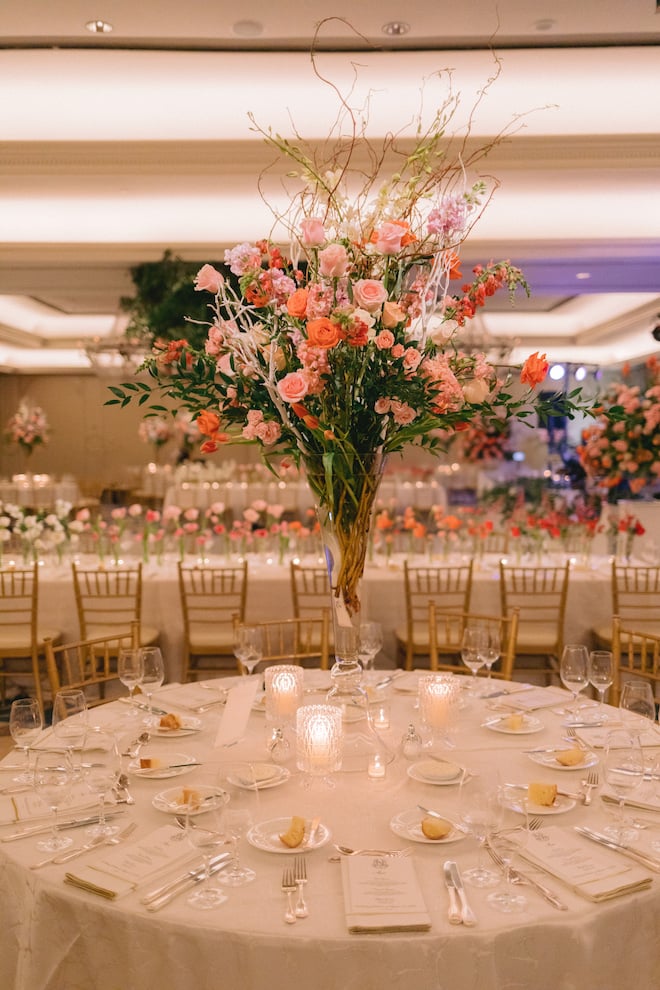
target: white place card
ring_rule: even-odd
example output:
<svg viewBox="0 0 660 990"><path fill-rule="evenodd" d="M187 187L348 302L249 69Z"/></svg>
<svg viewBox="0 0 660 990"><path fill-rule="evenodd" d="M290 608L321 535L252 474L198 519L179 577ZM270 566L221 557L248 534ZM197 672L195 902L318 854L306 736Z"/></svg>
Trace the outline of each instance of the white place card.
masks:
<svg viewBox="0 0 660 990"><path fill-rule="evenodd" d="M215 747L227 746L240 740L244 734L261 680L260 676L248 676L243 678L230 689L214 744Z"/></svg>
<svg viewBox="0 0 660 990"><path fill-rule="evenodd" d="M572 696L562 688L552 687L534 687L524 692L516 693L510 698L498 698L498 705L509 707L524 712L528 712L570 703Z"/></svg>
<svg viewBox="0 0 660 990"><path fill-rule="evenodd" d="M166 686L154 694L153 700L156 705L164 705L177 707L194 713L199 707L224 702L226 695L226 689L223 685L204 687L202 683L192 682L188 684L173 683Z"/></svg>
<svg viewBox="0 0 660 990"><path fill-rule="evenodd" d="M346 917L349 933L375 933L417 931L428 931L431 926L431 920L426 907L412 860L406 857L365 855L341 858L342 876Z"/></svg>

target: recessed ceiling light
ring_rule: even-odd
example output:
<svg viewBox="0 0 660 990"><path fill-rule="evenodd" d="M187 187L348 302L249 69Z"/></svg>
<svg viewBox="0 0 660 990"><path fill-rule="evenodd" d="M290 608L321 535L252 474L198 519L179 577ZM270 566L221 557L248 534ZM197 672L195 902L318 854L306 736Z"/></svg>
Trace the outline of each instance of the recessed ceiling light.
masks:
<svg viewBox="0 0 660 990"><path fill-rule="evenodd" d="M92 33L98 33L100 34L109 33L113 30L113 26L109 22L99 19L97 20L90 20L85 25L86 30Z"/></svg>
<svg viewBox="0 0 660 990"><path fill-rule="evenodd" d="M576 273L576 278L580 280L586 280L591 278L591 273L587 272L580 272Z"/></svg>
<svg viewBox="0 0 660 990"><path fill-rule="evenodd" d="M394 37L398 37L407 34L410 30L410 25L404 22L398 21L392 21L383 25L382 32L387 35Z"/></svg>
<svg viewBox="0 0 660 990"><path fill-rule="evenodd" d="M263 25L259 22L251 20L241 20L234 23L232 29L234 34L238 36L247 38L260 36L263 32Z"/></svg>
<svg viewBox="0 0 660 990"><path fill-rule="evenodd" d="M556 25L556 21L550 18L544 18L537 20L534 24L534 26L537 31L547 31Z"/></svg>

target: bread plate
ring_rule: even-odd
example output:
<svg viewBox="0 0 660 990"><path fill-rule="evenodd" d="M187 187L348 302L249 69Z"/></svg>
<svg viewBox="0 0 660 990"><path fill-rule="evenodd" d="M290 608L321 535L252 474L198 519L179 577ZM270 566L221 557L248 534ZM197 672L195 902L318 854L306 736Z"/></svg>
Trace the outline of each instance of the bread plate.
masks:
<svg viewBox="0 0 660 990"><path fill-rule="evenodd" d="M199 761L194 757L187 754L168 752L159 754L151 759L157 759L160 765L153 768L142 768L139 757L128 763L128 772L137 777L159 779L174 777L188 773L199 765Z"/></svg>
<svg viewBox="0 0 660 990"><path fill-rule="evenodd" d="M447 786L459 784L465 768L449 761L428 759L412 764L407 771L408 776L417 781L437 786Z"/></svg>
<svg viewBox="0 0 660 990"><path fill-rule="evenodd" d="M425 844L438 845L450 844L465 839L465 833L459 829L449 817L445 819L452 825L452 829L446 837L439 839L431 839L424 835L421 828L421 824L424 814L418 809L410 809L394 816L390 822L390 828L394 834L404 839Z"/></svg>
<svg viewBox="0 0 660 990"><path fill-rule="evenodd" d="M533 734L543 730L544 726L543 722L539 719L532 715L524 714L522 720L521 728L512 728L508 722L510 715L487 719L481 726L490 730L506 734L517 735Z"/></svg>
<svg viewBox="0 0 660 990"><path fill-rule="evenodd" d="M146 723L152 736L172 738L187 736L199 732L203 724L201 719L190 716L179 716L181 723L180 728L169 729L161 726L159 717L155 716L146 720Z"/></svg>
<svg viewBox="0 0 660 990"><path fill-rule="evenodd" d="M214 809L227 802L229 798L228 793L220 788L202 785L192 788L199 797L199 806L190 810L190 816L197 816ZM170 788L155 795L152 801L153 807L160 811L171 814L185 815L187 811L186 805L181 802L182 794L181 786Z"/></svg>
<svg viewBox="0 0 660 990"><path fill-rule="evenodd" d="M299 846L291 848L284 845L278 835L286 833L291 824L291 816L269 820L255 825L247 833L248 842L254 847L263 851L281 854L298 854L316 849L326 845L331 836L330 830L322 823L317 826L311 839L304 840Z"/></svg>

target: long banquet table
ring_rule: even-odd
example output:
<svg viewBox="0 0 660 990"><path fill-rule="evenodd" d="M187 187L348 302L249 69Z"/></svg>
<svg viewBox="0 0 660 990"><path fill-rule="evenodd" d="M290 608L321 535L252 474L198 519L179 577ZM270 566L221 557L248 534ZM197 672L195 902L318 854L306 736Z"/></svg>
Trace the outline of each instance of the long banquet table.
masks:
<svg viewBox="0 0 660 990"><path fill-rule="evenodd" d="M161 630L161 643L169 678L173 680L179 678L183 641L183 623L175 561L166 561L161 565L151 562L143 567L143 623ZM571 571L565 628L565 642L590 643L590 629L611 619L611 566L607 557L597 557L587 566L574 565ZM403 565L401 559L367 566L362 584L362 609L365 617L381 623L384 633L384 657L392 661L395 655L394 629L405 622ZM247 620L255 621L293 616L289 566L250 557L248 570ZM43 567L40 573L40 622L44 627L59 628L65 641L74 641L79 635L70 568L67 563L57 567ZM491 614L500 614L498 557L489 555L475 564L471 605L471 611ZM227 564L226 558L210 559L209 566ZM82 560L81 566L92 565L91 561ZM425 564L425 559L421 558L411 562ZM458 556L452 563L461 562Z"/></svg>
<svg viewBox="0 0 660 990"><path fill-rule="evenodd" d="M407 774L412 764L396 751L407 724L418 720L414 705L414 672L392 685L392 728L381 736L395 755L383 780L371 780L363 770L335 773L333 788L320 780L305 788L292 758L287 764L292 776L280 786L240 793L250 804L257 824L298 814L309 820L317 814L331 835L327 845L307 851L309 917L289 926L283 920L282 870L292 859L241 840L241 859L257 873L255 882L228 891L228 902L211 911L193 910L183 894L158 913L148 913L140 901L144 886L111 901L64 883L65 871L94 864L96 849L70 864L30 870L41 857L34 837L1 841L16 826L0 826L0 924L4 935L0 963L0 986L21 990L68 990L158 986L189 990L215 986L245 990L281 990L310 986L318 990L524 990L619 990L630 985L642 990L658 988L658 947L660 936L660 873L648 889L595 905L555 879L538 873L569 907L559 912L527 886L527 910L517 915L499 914L486 902L486 890L467 888L478 922L474 928L449 925L442 866L449 857L463 870L476 862L476 844L470 836L448 844L409 842L391 832L391 818L422 803L456 819L459 787L424 783ZM408 844L432 924L430 932L356 935L347 932L340 866L332 860L335 841L356 848L401 849ZM576 792L585 771L562 771L536 766L522 750L559 744L563 717L552 707L535 713L543 727L532 735L497 732L481 725L500 701L468 699L461 710L453 748L441 754L468 769L496 773L512 783L551 782ZM127 843L139 843L172 818L152 806L153 797L169 785L195 786L239 761L265 761L265 714L254 709L241 742L227 749L213 746L224 709L219 706L202 715L202 731L180 739L151 739L148 752L165 756L173 750L197 758L203 765L172 781L129 777L135 802L122 817L139 825ZM570 831L579 822L601 827L608 815L598 796L588 808L581 803L544 821ZM112 725L124 744L136 734L120 701L94 710L93 719ZM660 812L645 814L654 825L641 832L637 847L649 851L660 821ZM170 711L186 712L176 704L178 688L169 685L157 700ZM305 685L327 688L328 673L305 672ZM0 784L8 785L16 755L10 754L0 765ZM623 867L632 865L626 857L604 851ZM598 847L581 838L586 854ZM305 703L322 700L310 693Z"/></svg>

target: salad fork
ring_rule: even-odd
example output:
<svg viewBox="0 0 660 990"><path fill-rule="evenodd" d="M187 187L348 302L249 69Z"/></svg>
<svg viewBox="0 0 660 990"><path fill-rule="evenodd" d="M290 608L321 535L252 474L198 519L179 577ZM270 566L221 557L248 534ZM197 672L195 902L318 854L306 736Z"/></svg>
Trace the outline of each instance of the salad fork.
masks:
<svg viewBox="0 0 660 990"><path fill-rule="evenodd" d="M283 870L281 889L287 895L287 908L284 915L284 921L288 924L294 924L296 921L296 915L292 900L292 896L297 888L294 876L293 868L288 867Z"/></svg>
<svg viewBox="0 0 660 990"><path fill-rule="evenodd" d="M597 770L589 770L586 779L581 781L581 785L585 791L583 800L585 806L589 806L592 801L592 791L599 786L599 775Z"/></svg>
<svg viewBox="0 0 660 990"><path fill-rule="evenodd" d="M298 896L295 907L295 914L297 918L306 918L308 915L308 909L304 897L304 886L307 882L306 859L302 857L296 857L294 864L294 878L298 891Z"/></svg>

